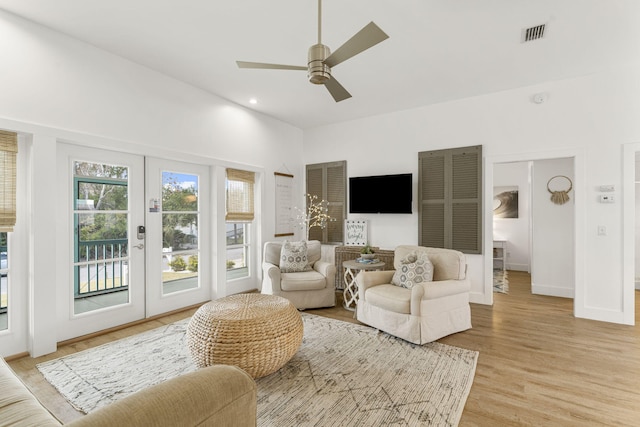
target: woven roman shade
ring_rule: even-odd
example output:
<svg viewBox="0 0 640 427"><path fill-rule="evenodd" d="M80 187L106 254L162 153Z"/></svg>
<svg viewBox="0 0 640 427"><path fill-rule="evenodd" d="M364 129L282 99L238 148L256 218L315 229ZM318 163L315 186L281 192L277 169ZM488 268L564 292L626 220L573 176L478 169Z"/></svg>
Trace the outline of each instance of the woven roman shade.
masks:
<svg viewBox="0 0 640 427"><path fill-rule="evenodd" d="M16 166L17 144L17 133L5 131L0 131L0 232L12 232L16 221Z"/></svg>
<svg viewBox="0 0 640 427"><path fill-rule="evenodd" d="M226 169L226 176L227 180L226 185L226 210L225 221L234 223L241 222L251 222L254 218L254 194L255 172L233 169Z"/></svg>

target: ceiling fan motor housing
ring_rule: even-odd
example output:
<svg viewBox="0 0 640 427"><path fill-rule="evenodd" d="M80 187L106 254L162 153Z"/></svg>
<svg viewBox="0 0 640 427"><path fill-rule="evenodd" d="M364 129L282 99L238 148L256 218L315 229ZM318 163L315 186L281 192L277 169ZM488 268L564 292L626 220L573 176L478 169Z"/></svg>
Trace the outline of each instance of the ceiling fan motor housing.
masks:
<svg viewBox="0 0 640 427"><path fill-rule="evenodd" d="M323 84L331 78L331 68L323 62L330 54L330 49L326 46L322 44L317 44L310 47L308 53L308 78L311 83L318 84Z"/></svg>

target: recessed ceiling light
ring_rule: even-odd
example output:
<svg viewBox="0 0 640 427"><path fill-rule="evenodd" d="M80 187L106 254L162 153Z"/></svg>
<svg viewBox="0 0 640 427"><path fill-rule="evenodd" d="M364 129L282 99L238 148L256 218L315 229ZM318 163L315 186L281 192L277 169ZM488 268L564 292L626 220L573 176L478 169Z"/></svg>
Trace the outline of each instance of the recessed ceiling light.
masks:
<svg viewBox="0 0 640 427"><path fill-rule="evenodd" d="M252 98L249 100L250 105L251 104L257 104L258 101L256 100L258 99Z"/></svg>

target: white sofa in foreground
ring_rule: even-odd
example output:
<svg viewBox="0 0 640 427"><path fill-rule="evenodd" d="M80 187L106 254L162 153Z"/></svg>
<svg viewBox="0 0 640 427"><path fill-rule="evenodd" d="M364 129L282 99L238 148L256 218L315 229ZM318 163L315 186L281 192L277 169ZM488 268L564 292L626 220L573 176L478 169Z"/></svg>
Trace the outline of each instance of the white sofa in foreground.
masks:
<svg viewBox="0 0 640 427"><path fill-rule="evenodd" d="M255 381L244 371L234 366L216 365L180 376L140 391L97 410L66 425L79 427L84 426L115 427L136 426L174 427L182 426L255 427L257 418L257 390ZM17 376L4 360L0 357L0 426L25 427L33 427L60 426L61 424L36 398Z"/></svg>

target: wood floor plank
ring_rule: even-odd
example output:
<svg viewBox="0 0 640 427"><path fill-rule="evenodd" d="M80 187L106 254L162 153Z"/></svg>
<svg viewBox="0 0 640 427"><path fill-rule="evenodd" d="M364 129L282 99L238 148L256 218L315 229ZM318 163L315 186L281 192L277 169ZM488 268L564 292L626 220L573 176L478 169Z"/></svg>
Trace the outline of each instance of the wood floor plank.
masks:
<svg viewBox="0 0 640 427"><path fill-rule="evenodd" d="M637 327L578 319L573 316L573 303L571 299L532 295L529 274L509 270L509 294L494 294L494 306L472 304L473 329L443 338L440 342L480 352L475 378L460 423L461 427L485 426L640 426L640 333ZM38 363L161 326L192 315L195 308L184 312L60 347L56 353L35 359L26 357L12 361L10 365L48 408L64 422L81 416L44 379L34 366ZM341 294L335 308L311 310L307 312L357 324L352 312L341 308ZM636 295L636 314L640 316L640 295Z"/></svg>

